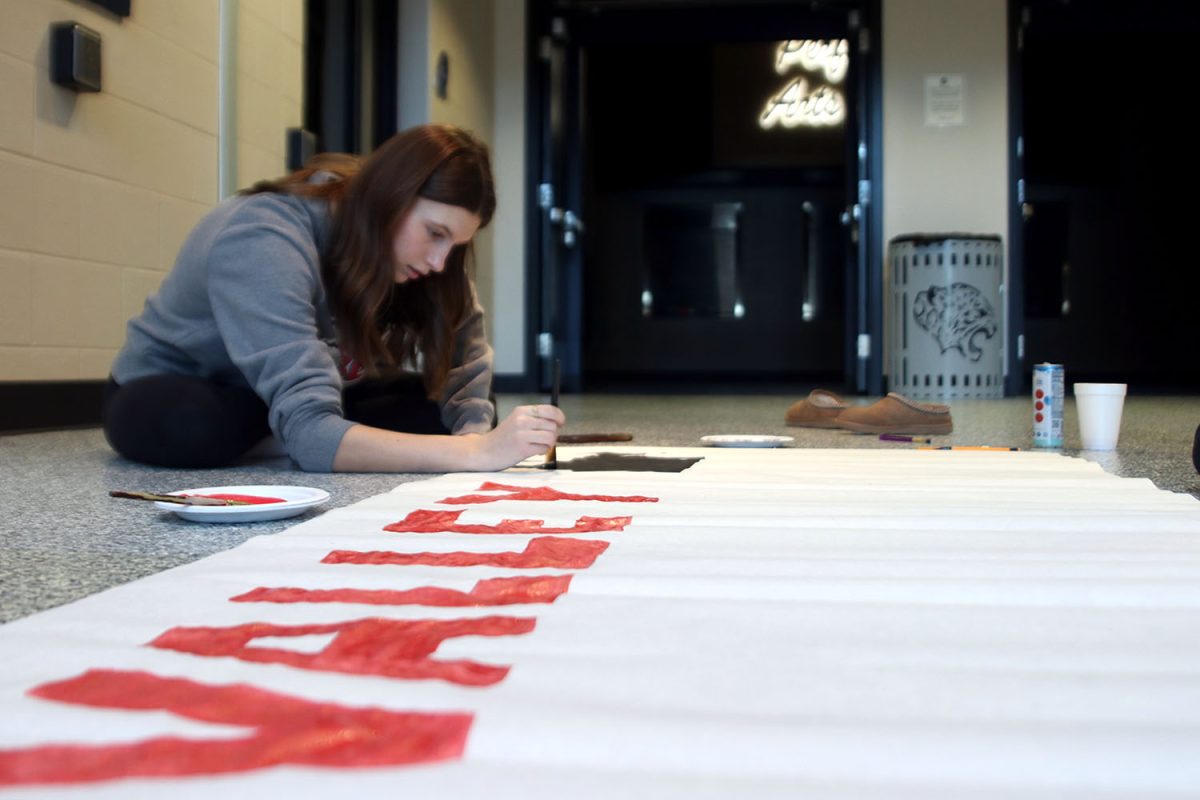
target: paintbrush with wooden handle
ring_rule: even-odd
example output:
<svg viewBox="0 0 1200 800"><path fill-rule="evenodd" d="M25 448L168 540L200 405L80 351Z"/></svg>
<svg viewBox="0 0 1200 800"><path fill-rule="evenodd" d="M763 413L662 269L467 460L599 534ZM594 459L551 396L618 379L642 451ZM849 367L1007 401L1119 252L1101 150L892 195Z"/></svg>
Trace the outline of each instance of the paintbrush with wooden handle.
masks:
<svg viewBox="0 0 1200 800"><path fill-rule="evenodd" d="M251 504L246 501L214 497L162 494L143 492L114 490L109 492L109 497L200 506L226 506L247 505Z"/></svg>

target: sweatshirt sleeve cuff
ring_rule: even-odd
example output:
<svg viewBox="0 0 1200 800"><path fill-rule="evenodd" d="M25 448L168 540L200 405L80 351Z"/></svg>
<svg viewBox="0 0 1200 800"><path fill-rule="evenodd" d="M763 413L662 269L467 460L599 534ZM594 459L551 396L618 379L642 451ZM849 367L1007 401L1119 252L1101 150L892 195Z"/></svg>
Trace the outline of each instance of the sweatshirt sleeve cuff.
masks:
<svg viewBox="0 0 1200 800"><path fill-rule="evenodd" d="M457 415L452 428L452 433L455 435L488 433L493 429L494 409L489 401L477 399L467 403L463 403L457 410Z"/></svg>
<svg viewBox="0 0 1200 800"><path fill-rule="evenodd" d="M302 441L288 442L286 444L290 457L304 470L311 472L332 472L335 455L345 434L355 423L333 414L311 422L306 429Z"/></svg>

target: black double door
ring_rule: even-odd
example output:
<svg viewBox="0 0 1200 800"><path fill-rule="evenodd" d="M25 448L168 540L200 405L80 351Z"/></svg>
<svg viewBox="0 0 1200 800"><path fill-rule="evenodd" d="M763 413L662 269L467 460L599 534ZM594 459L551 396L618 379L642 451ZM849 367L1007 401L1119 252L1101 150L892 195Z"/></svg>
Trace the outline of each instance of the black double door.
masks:
<svg viewBox="0 0 1200 800"><path fill-rule="evenodd" d="M1069 381L1090 379L1130 383L1135 389L1200 389L1200 362L1197 358L1196 310L1200 301L1200 270L1197 266L1196 194L1200 181L1200 154L1182 111L1195 93L1195 43L1200 35L1200 9L1194 3L1148 0L1134 5L1106 0L1067 4L1057 0L1023 0L1011 6L1014 76L1015 161L1011 234L1023 283L1018 299L1023 308L1024 367L1046 360L1065 364Z"/></svg>
<svg viewBox="0 0 1200 800"><path fill-rule="evenodd" d="M538 312L530 353L541 389L547 386L557 359L567 391L613 385L668 387L699 382L818 381L856 391L878 391L881 381L879 318L878 215L872 176L871 10L852 3L741 3L569 2L550 0L532 3L535 129L538 266L536 273Z"/></svg>

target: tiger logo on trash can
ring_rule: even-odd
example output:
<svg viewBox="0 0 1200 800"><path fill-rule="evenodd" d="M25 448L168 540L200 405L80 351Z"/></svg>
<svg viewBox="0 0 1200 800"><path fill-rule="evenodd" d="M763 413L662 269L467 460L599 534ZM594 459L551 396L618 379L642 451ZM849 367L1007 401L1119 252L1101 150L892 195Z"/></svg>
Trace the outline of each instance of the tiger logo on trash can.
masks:
<svg viewBox="0 0 1200 800"><path fill-rule="evenodd" d="M976 287L963 283L954 283L948 288L941 286L931 286L927 291L916 293L913 303L913 316L918 325L931 334L938 343L943 354L952 349L956 349L970 361L979 361L984 351L978 346L977 337L981 335L990 340L996 333L998 327L992 306Z"/></svg>

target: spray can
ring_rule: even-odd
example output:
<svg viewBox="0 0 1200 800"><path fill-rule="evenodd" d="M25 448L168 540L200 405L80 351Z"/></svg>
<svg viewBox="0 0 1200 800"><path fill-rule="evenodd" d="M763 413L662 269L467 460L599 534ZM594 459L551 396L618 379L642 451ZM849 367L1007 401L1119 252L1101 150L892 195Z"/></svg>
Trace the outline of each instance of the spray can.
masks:
<svg viewBox="0 0 1200 800"><path fill-rule="evenodd" d="M1033 443L1035 447L1043 447L1058 448L1063 446L1063 405L1065 397L1065 372L1062 364L1041 363L1034 366L1033 373Z"/></svg>

